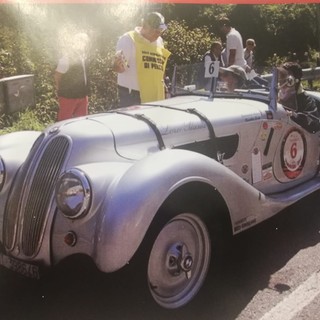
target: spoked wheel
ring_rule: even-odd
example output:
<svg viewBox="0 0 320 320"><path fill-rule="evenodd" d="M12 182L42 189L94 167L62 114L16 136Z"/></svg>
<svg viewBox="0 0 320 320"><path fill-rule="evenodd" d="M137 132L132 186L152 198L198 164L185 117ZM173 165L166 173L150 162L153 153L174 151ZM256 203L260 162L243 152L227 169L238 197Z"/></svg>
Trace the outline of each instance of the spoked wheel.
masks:
<svg viewBox="0 0 320 320"><path fill-rule="evenodd" d="M185 213L177 215L173 218L162 228L155 241L151 250L148 265L148 280L150 292L157 303L163 307L172 309L180 307L188 303L197 294L205 279L209 267L211 251L211 245L209 235L205 224L199 217L193 214Z"/></svg>

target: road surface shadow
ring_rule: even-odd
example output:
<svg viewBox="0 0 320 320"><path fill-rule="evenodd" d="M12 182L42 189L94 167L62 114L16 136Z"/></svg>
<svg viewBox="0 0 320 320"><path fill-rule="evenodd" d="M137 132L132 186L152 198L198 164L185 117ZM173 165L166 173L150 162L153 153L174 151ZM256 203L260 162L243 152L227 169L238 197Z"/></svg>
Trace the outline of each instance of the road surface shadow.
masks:
<svg viewBox="0 0 320 320"><path fill-rule="evenodd" d="M275 217L248 231L235 237L226 244L224 253L219 259L219 264L213 264L205 284L195 299L188 305L176 310L166 310L156 305L145 288L145 284L134 274L139 272L138 267L130 269L130 274L125 270L111 274L104 274L98 271L88 259L80 258L62 263L43 278L38 281L23 278L1 267L0 272L0 314L2 320L97 320L104 319L121 320L150 319L157 320L188 319L233 320L245 308L258 291L268 287L270 276L275 272L280 269L301 249L313 246L319 242L320 218L319 212L320 202L319 193L315 193L279 214ZM291 289L281 285L277 288L279 292Z"/></svg>

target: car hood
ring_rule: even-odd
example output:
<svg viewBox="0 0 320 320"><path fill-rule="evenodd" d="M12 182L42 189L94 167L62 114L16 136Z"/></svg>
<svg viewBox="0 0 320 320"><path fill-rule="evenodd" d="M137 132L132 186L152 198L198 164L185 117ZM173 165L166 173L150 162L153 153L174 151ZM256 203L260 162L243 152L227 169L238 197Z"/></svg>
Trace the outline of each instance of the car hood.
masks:
<svg viewBox="0 0 320 320"><path fill-rule="evenodd" d="M208 129L208 124L203 119L210 120L214 129L217 137L235 134L238 132L239 124L266 118L266 113L268 110L268 103L254 100L237 98L216 98L212 101L206 97L194 96L181 96L153 103L118 109L102 114L94 115L83 118L75 119L71 122L73 127L75 127L74 121L82 121L81 128L85 127L84 123L89 121L96 123L96 126L102 126L113 135L115 150L119 156L129 159L139 159L151 153L159 151L160 147L159 138L163 141L164 147L169 148L176 147L197 141L203 141L210 138L210 133ZM196 110L196 114L189 111ZM63 126L68 128L68 123Z"/></svg>

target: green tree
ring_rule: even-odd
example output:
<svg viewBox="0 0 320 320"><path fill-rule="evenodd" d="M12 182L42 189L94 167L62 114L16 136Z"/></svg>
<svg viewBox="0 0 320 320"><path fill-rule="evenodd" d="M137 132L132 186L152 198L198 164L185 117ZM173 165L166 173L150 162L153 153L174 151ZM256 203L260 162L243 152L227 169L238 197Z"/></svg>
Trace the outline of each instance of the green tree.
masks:
<svg viewBox="0 0 320 320"><path fill-rule="evenodd" d="M191 29L184 20L180 21L171 21L168 25L168 29L165 33L164 38L166 42L166 46L172 54L169 60L168 65L168 69L171 75L174 64L180 65L200 62L204 54L210 47L213 37L209 31L207 27Z"/></svg>
<svg viewBox="0 0 320 320"><path fill-rule="evenodd" d="M288 51L295 52L299 59L307 51L315 57L320 48L320 4L240 5L154 4L143 5L135 3L128 4L31 4L21 2L0 5L0 77L34 73L36 104L33 109L25 112L33 112L29 117L19 114L0 116L0 127L8 126L22 119L29 124L35 120L34 127L38 127L37 121L44 125L55 121L58 107L53 78L53 74L60 52L63 35L79 30L89 33L92 45L90 53L91 62L90 75L92 82L91 94L89 107L90 113L102 112L117 106L117 94L116 75L111 69L117 38L124 32L132 29L139 24L141 16L145 11L156 10L163 13L168 24L168 29L164 35L166 46L172 53L169 59L167 74L172 77L173 65L189 64L199 62L213 40L219 39L220 35L215 23L221 14L229 16L235 28L239 30L244 40L249 37L255 39L257 43L256 59L259 65L268 65L281 62L287 58ZM23 128L23 123L15 127Z"/></svg>

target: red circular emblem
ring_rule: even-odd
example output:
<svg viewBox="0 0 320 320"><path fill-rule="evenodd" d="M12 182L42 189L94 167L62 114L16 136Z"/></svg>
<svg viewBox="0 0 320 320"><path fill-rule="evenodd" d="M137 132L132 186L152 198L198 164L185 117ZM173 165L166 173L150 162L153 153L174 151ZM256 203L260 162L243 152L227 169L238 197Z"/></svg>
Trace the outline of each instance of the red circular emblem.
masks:
<svg viewBox="0 0 320 320"><path fill-rule="evenodd" d="M296 129L293 129L287 133L283 140L281 148L281 162L283 171L286 176L290 179L294 179L299 176L303 168L305 162L306 154L306 141L304 136L301 132Z"/></svg>

